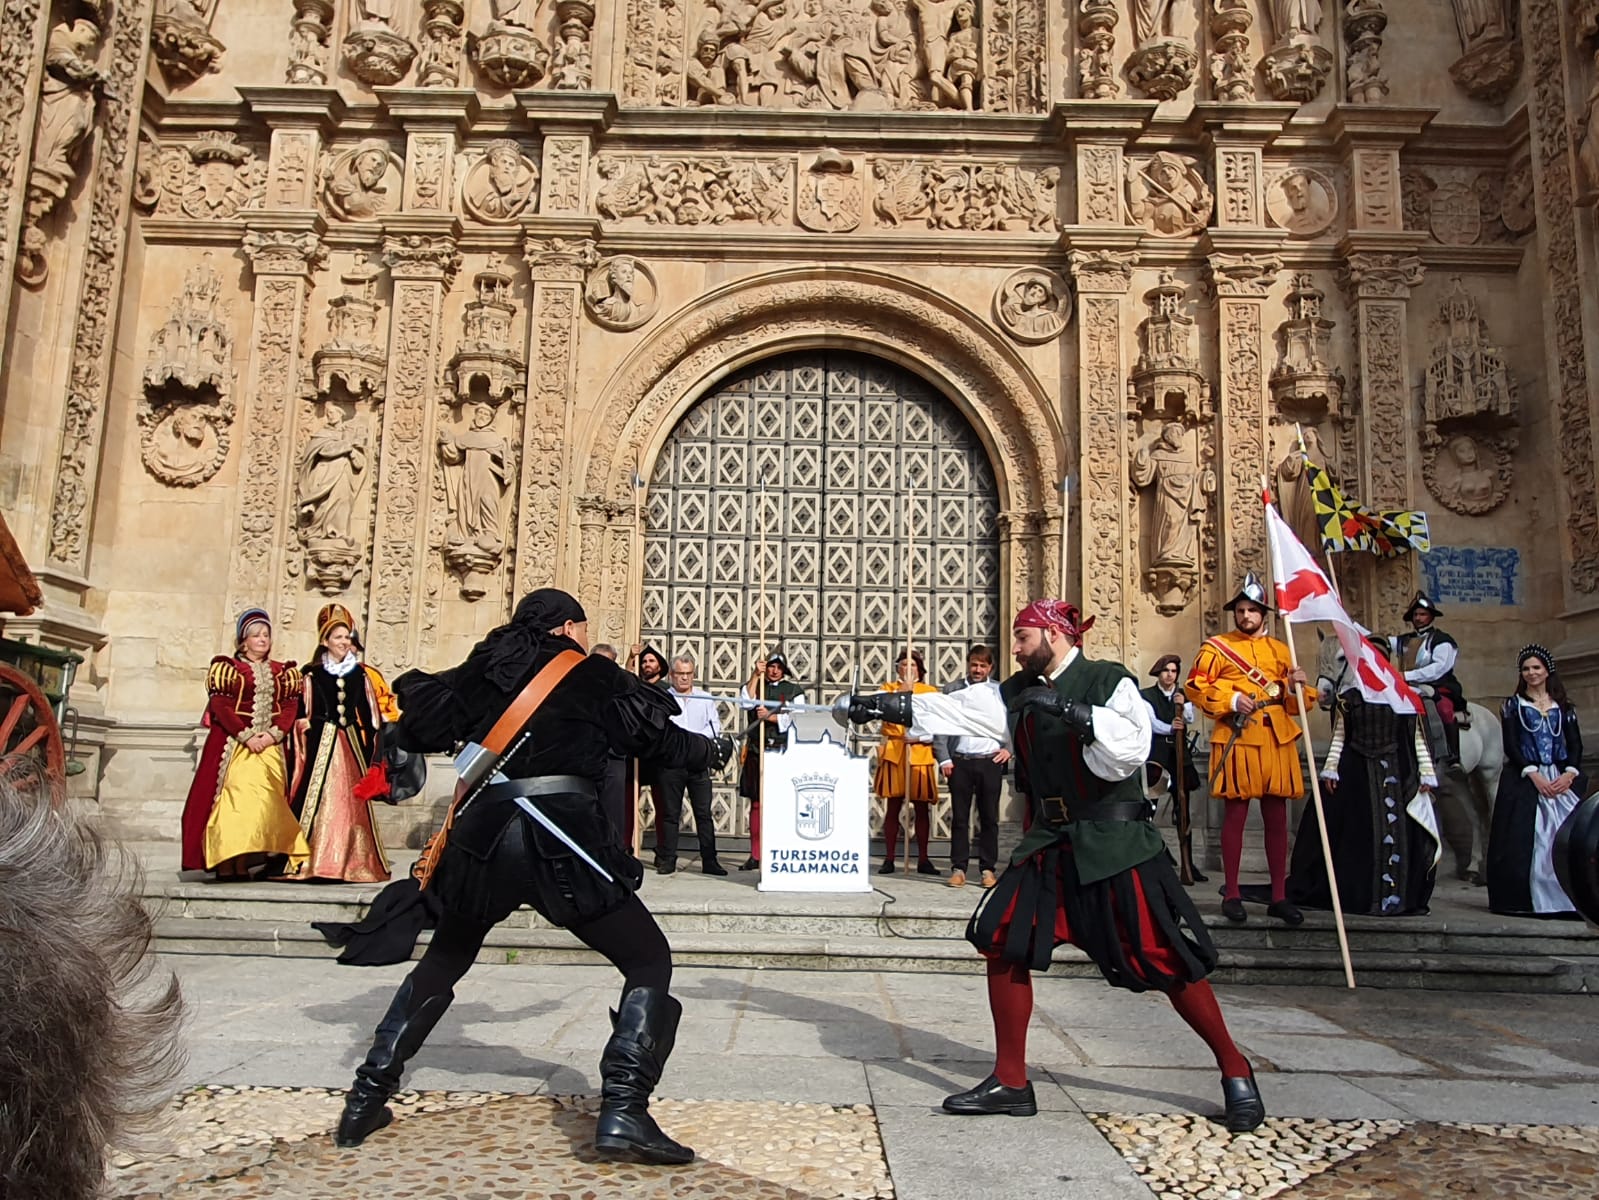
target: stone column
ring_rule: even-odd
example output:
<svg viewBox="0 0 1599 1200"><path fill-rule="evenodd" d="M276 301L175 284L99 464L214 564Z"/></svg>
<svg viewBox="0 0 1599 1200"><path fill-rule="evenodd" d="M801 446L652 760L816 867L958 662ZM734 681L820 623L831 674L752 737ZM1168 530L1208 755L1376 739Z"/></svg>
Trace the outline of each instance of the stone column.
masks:
<svg viewBox="0 0 1599 1200"><path fill-rule="evenodd" d="M344 115L345 103L335 89L317 85L238 86L237 88L251 114L271 127L270 159L263 209L315 214L316 210L317 165L324 145Z"/></svg>
<svg viewBox="0 0 1599 1200"><path fill-rule="evenodd" d="M589 554L590 524L594 516L593 497L583 510L585 552L580 563L569 562L566 451L573 433L573 398L584 279L598 257L591 240L571 243L530 234L524 246L531 277L529 376L521 458L522 472L518 504L514 593L519 597L536 588L577 581L576 593L591 603L615 603L603 594L604 549ZM591 620L601 617L599 611L590 611Z"/></svg>
<svg viewBox="0 0 1599 1200"><path fill-rule="evenodd" d="M1219 586L1206 586L1204 630L1221 630L1221 605L1235 592L1246 571L1254 571L1264 579L1270 575L1263 517L1260 501L1261 477L1269 472L1267 372L1265 366L1268 345L1264 317L1265 296L1282 262L1248 255L1213 253L1208 261L1217 296L1221 370L1219 462L1222 468L1216 505L1226 518L1219 531Z"/></svg>
<svg viewBox="0 0 1599 1200"><path fill-rule="evenodd" d="M375 89L387 113L405 130L407 137L406 163L402 205L404 212L446 214L454 209L454 196L460 182L455 175L461 136L477 118L480 107L476 92L469 89L439 87L417 88L384 87Z"/></svg>
<svg viewBox="0 0 1599 1200"><path fill-rule="evenodd" d="M452 218L413 217L388 219L382 257L393 279L387 382L377 467L378 504L373 533L372 589L367 623L369 650L375 662L391 670L405 670L416 663L430 605L435 613L439 596L430 596L422 585L432 473L435 461L436 387L441 349L442 303L461 261L457 248L460 224Z"/></svg>
<svg viewBox="0 0 1599 1200"><path fill-rule="evenodd" d="M312 274L327 252L319 237L320 221L310 217L299 227L281 227L287 215L252 226L243 243L254 273L253 314L245 405L239 422L242 435L239 495L239 517L228 587L228 613L273 600L288 545L294 408L300 396L305 360L304 333Z"/></svg>
<svg viewBox="0 0 1599 1200"><path fill-rule="evenodd" d="M1078 552L1083 590L1082 610L1096 618L1095 638L1105 657L1120 659L1127 651L1130 581L1137 578L1129 554L1127 530L1127 418L1125 342L1122 308L1138 258L1135 251L1071 251L1071 267L1078 294L1079 427L1081 480Z"/></svg>
<svg viewBox="0 0 1599 1200"><path fill-rule="evenodd" d="M543 138L540 186L539 215L557 222L564 217L582 221L590 210L586 189L593 140L609 126L617 112L616 96L602 93L545 91L521 91L516 94L525 119ZM554 231L549 220L540 227Z"/></svg>
<svg viewBox="0 0 1599 1200"><path fill-rule="evenodd" d="M0 10L0 182L0 273L0 331L6 330L22 219L34 123L43 71L43 49L48 32L51 6L38 0L9 0ZM0 371L5 367L5 342L0 338Z"/></svg>

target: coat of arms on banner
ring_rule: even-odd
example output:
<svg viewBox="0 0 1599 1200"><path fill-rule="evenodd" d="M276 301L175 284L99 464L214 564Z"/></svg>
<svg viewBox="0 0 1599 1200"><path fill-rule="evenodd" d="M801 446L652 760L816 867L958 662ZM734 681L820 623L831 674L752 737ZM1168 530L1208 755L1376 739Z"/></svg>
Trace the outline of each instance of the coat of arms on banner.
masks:
<svg viewBox="0 0 1599 1200"><path fill-rule="evenodd" d="M808 840L823 840L831 836L834 826L834 795L838 780L837 776L821 774L798 775L794 780L795 798L795 829L798 836Z"/></svg>

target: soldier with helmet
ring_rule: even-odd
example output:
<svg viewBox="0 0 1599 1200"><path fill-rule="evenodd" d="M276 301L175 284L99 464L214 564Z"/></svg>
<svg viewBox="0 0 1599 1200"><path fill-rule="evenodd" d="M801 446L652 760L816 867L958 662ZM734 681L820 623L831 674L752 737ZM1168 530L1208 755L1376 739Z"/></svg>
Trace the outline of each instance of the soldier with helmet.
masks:
<svg viewBox="0 0 1599 1200"><path fill-rule="evenodd" d="M1468 710L1462 687L1454 672L1459 650L1455 639L1435 624L1443 613L1424 591L1418 591L1402 618L1412 626L1412 631L1398 635L1397 648L1405 679L1434 704L1445 744L1439 748L1442 765L1458 765L1460 728L1469 726Z"/></svg>

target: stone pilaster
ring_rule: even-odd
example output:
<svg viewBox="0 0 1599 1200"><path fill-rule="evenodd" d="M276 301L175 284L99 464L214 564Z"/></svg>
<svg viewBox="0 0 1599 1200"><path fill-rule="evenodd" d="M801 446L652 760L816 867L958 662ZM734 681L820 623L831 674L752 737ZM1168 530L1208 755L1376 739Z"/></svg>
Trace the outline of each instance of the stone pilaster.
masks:
<svg viewBox="0 0 1599 1200"><path fill-rule="evenodd" d="M12 291L18 242L22 225L29 156L43 70L43 49L49 26L50 6L38 0L9 0L0 10L0 182L0 272L0 332L6 329ZM5 343L0 339L0 370L5 367Z"/></svg>
<svg viewBox="0 0 1599 1200"><path fill-rule="evenodd" d="M443 573L426 571L427 586L416 586L423 578L432 477L435 466L436 393L441 351L443 300L460 265L458 223L451 219L414 218L387 222L383 258L393 280L387 380L377 468L378 504L374 526L372 584L368 625L369 652L378 664L397 671L414 665L425 634L429 632L428 612L436 613Z"/></svg>
<svg viewBox="0 0 1599 1200"><path fill-rule="evenodd" d="M1207 571L1202 619L1205 632L1221 629L1220 605L1234 593L1247 570L1267 578L1269 569L1263 516L1260 505L1261 477L1269 473L1267 362L1268 344L1264 316L1265 298L1282 262L1274 258L1214 253L1207 260L1217 297L1221 370L1220 403L1219 489L1213 505L1220 515L1214 585Z"/></svg>
<svg viewBox="0 0 1599 1200"><path fill-rule="evenodd" d="M1071 266L1079 298L1078 334L1081 501L1078 547L1085 613L1096 617L1095 642L1107 657L1120 659L1126 654L1131 593L1128 581L1136 579L1127 537L1128 451L1125 347L1127 338L1121 311L1137 260L1136 251L1072 251Z"/></svg>
<svg viewBox="0 0 1599 1200"><path fill-rule="evenodd" d="M263 208L269 211L316 212L317 166L324 146L344 114L345 103L335 89L323 86L286 84L270 86L240 86L238 90L252 116L266 123L271 130L270 154Z"/></svg>
<svg viewBox="0 0 1599 1200"><path fill-rule="evenodd" d="M616 114L616 96L603 93L536 91L518 91L517 97L525 119L543 136L539 208L540 216L553 219L580 218L591 209L586 186L594 139L608 127Z"/></svg>
<svg viewBox="0 0 1599 1200"><path fill-rule="evenodd" d="M286 217L261 220L245 234L244 249L253 270L252 321L246 399L240 422L242 435L238 519L228 587L228 610L231 614L249 605L270 603L283 573L290 535L294 409L299 400L305 361L304 335L312 274L327 253L320 239L321 223L312 218L285 228Z"/></svg>
<svg viewBox="0 0 1599 1200"><path fill-rule="evenodd" d="M568 562L566 513L571 510L564 492L568 484L566 453L573 434L573 404L584 278L598 257L592 241L569 242L529 234L524 245L532 283L527 396L521 453L522 473L518 505L514 589L516 595L575 578L580 596L601 606L589 616L607 628L603 613L608 607L626 608L626 597L607 593L604 545L591 546L593 504L584 507L581 562Z"/></svg>
<svg viewBox="0 0 1599 1200"><path fill-rule="evenodd" d="M454 206L454 196L459 184L455 172L461 137L476 119L480 106L475 91L450 87L402 88L375 88L388 114L406 131L407 143L402 209L410 213L448 214Z"/></svg>

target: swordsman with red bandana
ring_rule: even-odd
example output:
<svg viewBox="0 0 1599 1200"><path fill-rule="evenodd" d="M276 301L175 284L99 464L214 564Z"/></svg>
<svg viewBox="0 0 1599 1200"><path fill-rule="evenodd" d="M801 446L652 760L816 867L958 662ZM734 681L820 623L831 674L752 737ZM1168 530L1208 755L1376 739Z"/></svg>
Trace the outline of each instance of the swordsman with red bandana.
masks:
<svg viewBox="0 0 1599 1200"><path fill-rule="evenodd" d="M1033 1004L1031 972L1048 970L1055 946L1069 942L1088 954L1111 985L1134 991L1161 990L1212 1050L1221 1069L1226 1128L1239 1133L1258 1127L1266 1115L1249 1063L1233 1043L1207 976L1216 963L1216 950L1194 906L1182 888L1143 794L1142 773L1152 743L1149 711L1130 672L1119 663L1088 659L1079 647L1091 622L1062 600L1045 599L1027 605L1013 623L1013 652L1020 668L998 689L968 689L946 694L876 693L849 697L848 718L859 723L881 718L934 734L990 736L1012 747L1017 765L1016 784L1029 800L1028 829L1002 876L974 913L966 934L987 960L988 991L996 1038L996 1068L981 1084L944 1100L944 1111L965 1115L1034 1115L1038 1107L1025 1065L1026 1034Z"/></svg>

